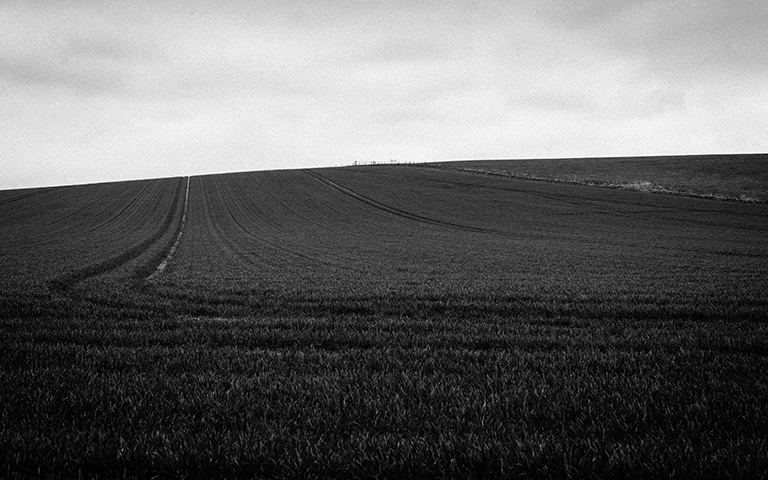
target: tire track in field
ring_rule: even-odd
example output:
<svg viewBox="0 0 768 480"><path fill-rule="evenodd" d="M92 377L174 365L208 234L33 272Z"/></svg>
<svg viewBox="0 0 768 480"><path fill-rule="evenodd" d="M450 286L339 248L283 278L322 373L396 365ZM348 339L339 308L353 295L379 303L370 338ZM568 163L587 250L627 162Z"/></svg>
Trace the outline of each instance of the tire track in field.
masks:
<svg viewBox="0 0 768 480"><path fill-rule="evenodd" d="M297 198L290 193L288 189L284 186L278 186L276 182L272 181L274 187L278 189L282 195L280 196L276 195L268 188L261 185L262 190L272 199L272 201L279 205L292 215L293 215L300 219L304 222L316 225L317 226L321 226L321 224L312 219L301 214L294 208L290 206L280 198L282 197L286 198L291 197L295 199ZM284 184L289 184L279 173L274 176Z"/></svg>
<svg viewBox="0 0 768 480"><path fill-rule="evenodd" d="M148 180L141 189L131 200L128 204L123 207L120 211L115 214L110 218L105 220L99 224L89 229L89 232L93 232L102 228L112 222L120 218L133 204L137 202L140 197L148 190L153 182Z"/></svg>
<svg viewBox="0 0 768 480"><path fill-rule="evenodd" d="M18 195L13 197L0 200L0 221L4 222L13 217L21 214L25 211L34 211L34 207L42 200L36 197L41 197L46 194L53 192L56 188L47 188L42 190L30 193ZM23 201L21 205L12 205L16 202L20 202ZM31 206L29 202L32 202Z"/></svg>
<svg viewBox="0 0 768 480"><path fill-rule="evenodd" d="M314 177L302 177L303 182L299 182L297 176L292 176L286 179L303 198L303 203L304 207L313 213L313 218L318 218L318 221L313 221L313 223L326 231L332 232L336 235L343 233L344 235L357 237L362 239L369 238L371 232L367 231L362 231L359 227L369 219L362 219L346 210L338 208L331 202L324 200L317 195L319 191L313 186L316 180Z"/></svg>
<svg viewBox="0 0 768 480"><path fill-rule="evenodd" d="M315 178L316 180L337 191L353 198L372 207L399 217L426 224L435 225L460 230L481 233L489 233L500 234L505 232L496 230L470 226L439 220L412 213L380 202L360 194L348 188L342 186L330 180L316 172L305 170L307 174Z"/></svg>
<svg viewBox="0 0 768 480"><path fill-rule="evenodd" d="M120 267L131 261L138 257L161 239L164 234L171 228L180 199L180 191L177 190L168 213L165 220L161 226L154 234L138 244L119 254L99 262L93 263L60 276L48 282L50 288L55 291L62 292L66 292L78 283L90 278L100 275ZM138 273L140 278L144 277L143 272L146 268L146 264L144 268L140 269Z"/></svg>
<svg viewBox="0 0 768 480"><path fill-rule="evenodd" d="M715 208L693 208L667 204L655 206L649 204L647 209L637 209L638 203L633 200L622 200L608 193L592 198L564 194L548 193L523 189L513 189L517 193L529 195L575 206L576 210L565 212L549 212L548 216L600 216L604 215L649 222L661 222L677 225L689 225L763 232L764 228L750 224L738 225L731 221L726 223L687 217L689 214L702 213L727 215L735 215L732 211L725 212L726 207L740 210L736 215L750 218L765 219L765 214L746 212L742 206L749 208L749 203L737 201L724 201ZM603 188L599 185L577 182L553 180L513 175L482 170L437 166L419 165L415 167L477 175L483 175L526 182L590 188L598 188L607 192L622 192L638 194L649 193L634 190L617 188ZM681 200L712 202L713 199L694 195L665 194L657 197L666 197L674 202ZM584 208L592 209L585 212Z"/></svg>
<svg viewBox="0 0 768 480"><path fill-rule="evenodd" d="M246 224L243 219L251 217L246 213L248 209L242 202L241 198L229 191L229 195L233 201L232 205L239 211L235 213L231 207L226 207L226 212L235 227L244 235L284 253L293 256L306 260L312 263L319 263L344 270L360 272L365 271L357 269L341 263L328 260L293 249L276 240L272 240L263 234L258 234L253 231ZM291 213L304 220L304 217L297 214L277 199L278 198L266 189L262 184L262 188L274 202L284 208ZM230 245L237 255L245 259L252 264L256 263L247 256L242 254L238 249ZM274 223L272 228L279 230L282 226L278 223Z"/></svg>
<svg viewBox="0 0 768 480"><path fill-rule="evenodd" d="M187 176L184 202L182 216L175 241L161 262L156 268L155 271L144 279L148 281L151 281L161 274L166 268L169 261L171 260L175 253L181 240L186 223L187 214L189 199L190 176Z"/></svg>
<svg viewBox="0 0 768 480"><path fill-rule="evenodd" d="M39 191L23 194L0 200L0 206L23 200L28 198L48 193L53 189L47 188L48 189L43 189Z"/></svg>
<svg viewBox="0 0 768 480"><path fill-rule="evenodd" d="M49 223L48 226L52 226L62 222L80 213L93 206L102 202L102 200L110 196L114 195L114 191L107 191L101 195L94 200L87 204L70 213L55 220Z"/></svg>
<svg viewBox="0 0 768 480"><path fill-rule="evenodd" d="M294 207L289 207L285 202L279 202L284 208L307 224L311 224L320 229L327 231L331 231L338 235L340 232L338 225L339 219L349 215L348 214L332 207L328 204L319 200L303 188L296 184L297 175L285 175L281 172L277 172L277 176L283 184L280 188L281 196L285 198L290 197L293 201ZM335 212L335 216L330 216L319 208L318 205L323 205ZM343 233L355 235L361 237L366 237L367 235L348 229ZM300 214L298 209L303 209L307 212L311 212L314 214ZM359 217L355 217L351 221L355 223L359 223ZM331 222L336 222L337 226L333 227ZM271 195L276 200L277 196Z"/></svg>

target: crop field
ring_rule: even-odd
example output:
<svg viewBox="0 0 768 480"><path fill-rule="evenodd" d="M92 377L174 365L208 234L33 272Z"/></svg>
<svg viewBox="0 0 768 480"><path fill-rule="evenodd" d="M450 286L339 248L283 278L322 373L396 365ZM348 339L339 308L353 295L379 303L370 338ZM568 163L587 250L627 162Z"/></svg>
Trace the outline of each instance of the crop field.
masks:
<svg viewBox="0 0 768 480"><path fill-rule="evenodd" d="M768 199L768 154L741 154L737 155L699 155L656 157L599 158L529 160L500 160L459 162L443 162L440 166L523 178L582 184L711 198L767 203Z"/></svg>
<svg viewBox="0 0 768 480"><path fill-rule="evenodd" d="M0 192L0 477L381 478L767 478L768 469L768 204L761 201L735 201L519 178L510 166L480 162L471 164L389 165L242 173ZM761 157L729 159L751 169L750 178L765 178L768 165ZM726 164L717 178L726 179L732 170ZM670 177L657 162L655 174ZM735 186L718 183L730 196ZM622 178L635 177L635 165Z"/></svg>

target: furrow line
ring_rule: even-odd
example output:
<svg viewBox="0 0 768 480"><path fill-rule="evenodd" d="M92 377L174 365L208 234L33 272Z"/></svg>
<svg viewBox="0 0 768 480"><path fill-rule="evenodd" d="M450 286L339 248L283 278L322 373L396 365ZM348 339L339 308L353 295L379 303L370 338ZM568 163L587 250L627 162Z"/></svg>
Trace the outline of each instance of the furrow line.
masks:
<svg viewBox="0 0 768 480"><path fill-rule="evenodd" d="M129 203L122 207L121 210L112 215L111 217L103 221L99 224L92 227L87 231L90 233L96 231L103 228L108 225L119 220L122 215L135 203L136 203L139 198L146 193L150 186L153 181L146 181L144 185L133 197L129 202Z"/></svg>
<svg viewBox="0 0 768 480"><path fill-rule="evenodd" d="M44 189L30 193L22 194L8 198L0 200L0 206L19 201L32 197L47 193L48 193L53 189L47 188L49 189Z"/></svg>
<svg viewBox="0 0 768 480"><path fill-rule="evenodd" d="M293 256L316 263L320 263L345 270L360 271L360 270L338 263L319 258L288 247L275 240L269 240L268 235L259 235L250 230L241 219L247 217L247 209L238 197L229 193L232 199L232 205L238 210L235 213L231 207L226 208L227 214L233 223L241 232L247 236L272 247L278 250ZM287 209L292 213L295 213L276 199L277 198L262 186L262 187L276 203ZM281 225L275 225L275 232L279 231Z"/></svg>
<svg viewBox="0 0 768 480"><path fill-rule="evenodd" d="M189 198L190 177L188 175L187 178L183 211L178 234L174 243L163 260L157 267L155 271L146 278L147 281L151 281L163 272L174 255L180 242L185 229L188 206Z"/></svg>
<svg viewBox="0 0 768 480"><path fill-rule="evenodd" d="M128 249L122 253L99 262L94 263L62 275L57 278L50 281L49 286L55 291L63 292L67 291L76 284L85 280L105 273L118 268L138 257L146 251L154 244L159 241L172 225L174 216L178 208L180 194L177 192L174 197L171 207L165 220L160 228L150 237Z"/></svg>
<svg viewBox="0 0 768 480"><path fill-rule="evenodd" d="M115 195L113 191L108 191L106 192L89 203L68 214L61 217L49 223L48 226L51 226L62 222L67 219L72 217L94 205L100 204L104 198Z"/></svg>
<svg viewBox="0 0 768 480"><path fill-rule="evenodd" d="M397 216L422 223L436 225L450 228L460 230L484 233L502 233L495 230L458 224L426 217L393 207L372 199L340 185L315 172L305 171L310 175L323 184L366 204L375 208Z"/></svg>

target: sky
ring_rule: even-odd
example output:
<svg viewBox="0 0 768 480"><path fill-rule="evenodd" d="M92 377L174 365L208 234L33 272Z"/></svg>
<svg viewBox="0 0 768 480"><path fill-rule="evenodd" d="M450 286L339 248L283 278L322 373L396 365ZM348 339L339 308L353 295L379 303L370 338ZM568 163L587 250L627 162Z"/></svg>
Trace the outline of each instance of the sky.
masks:
<svg viewBox="0 0 768 480"><path fill-rule="evenodd" d="M196 0L1 0L0 5L0 189L246 171L398 161L415 162L460 159L577 157L768 152L768 49L764 47L768 3L763 0L545 0L468 1Z"/></svg>

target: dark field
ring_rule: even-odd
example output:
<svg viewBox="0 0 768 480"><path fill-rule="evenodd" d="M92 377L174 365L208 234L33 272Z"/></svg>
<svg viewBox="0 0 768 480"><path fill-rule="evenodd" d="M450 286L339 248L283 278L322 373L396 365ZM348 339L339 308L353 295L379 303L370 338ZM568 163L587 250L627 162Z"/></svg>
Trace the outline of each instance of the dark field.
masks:
<svg viewBox="0 0 768 480"><path fill-rule="evenodd" d="M742 154L738 155L709 155L687 156L567 159L448 162L438 164L443 167L462 168L532 179L543 179L582 184L688 195L701 197L756 202L768 202L768 154Z"/></svg>
<svg viewBox="0 0 768 480"><path fill-rule="evenodd" d="M540 478L766 478L768 472L768 204L734 202L461 172L442 164L427 166L385 166L262 172L65 187L0 191L0 477L127 477L360 478L364 477L463 478L535 477ZM759 157L751 167L764 176L768 166Z"/></svg>

